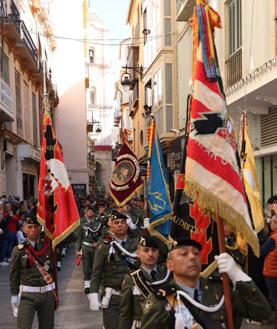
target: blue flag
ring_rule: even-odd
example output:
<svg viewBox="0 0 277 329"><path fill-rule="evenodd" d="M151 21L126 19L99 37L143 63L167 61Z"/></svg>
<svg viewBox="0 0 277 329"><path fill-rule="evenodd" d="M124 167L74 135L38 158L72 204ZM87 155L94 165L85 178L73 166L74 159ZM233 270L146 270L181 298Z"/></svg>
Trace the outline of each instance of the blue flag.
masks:
<svg viewBox="0 0 277 329"><path fill-rule="evenodd" d="M164 164L161 146L160 143L154 120L152 121L152 139L151 137L152 143L149 143L148 170L148 176L146 188L146 195L150 221L149 230L152 234L156 235L165 242L167 242L170 231L171 221L169 220L172 216L172 209L168 187L168 179Z"/></svg>

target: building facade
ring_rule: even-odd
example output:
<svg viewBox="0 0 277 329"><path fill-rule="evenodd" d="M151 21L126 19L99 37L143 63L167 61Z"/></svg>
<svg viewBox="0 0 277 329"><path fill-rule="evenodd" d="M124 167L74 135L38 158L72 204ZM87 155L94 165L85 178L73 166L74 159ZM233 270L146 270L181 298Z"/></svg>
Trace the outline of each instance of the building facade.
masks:
<svg viewBox="0 0 277 329"><path fill-rule="evenodd" d="M89 192L88 144L87 139L86 89L86 61L85 44L84 40L86 35L87 1L70 1L70 6L66 0L62 0L53 2L53 13L52 17L54 34L60 36L57 40L57 48L54 55L53 62L53 79L57 83L60 102L56 112L56 126L57 136L63 148L63 155L69 178L73 188L85 187L86 194ZM61 15L66 10L66 15Z"/></svg>
<svg viewBox="0 0 277 329"><path fill-rule="evenodd" d="M277 122L277 105L275 93L277 80L277 69L276 48L277 42L275 13L277 9L277 2L273 0L262 2L255 0L251 1L233 0L220 1L210 0L209 4L220 14L223 28L215 31L215 40L217 48L220 69L223 80L229 112L232 119L237 138L239 134L240 117L243 111L247 111L250 137L254 151L262 199L264 204L270 196L277 193L277 131L275 127ZM182 132L185 115L186 98L190 90L189 84L191 79L192 55L192 35L189 23L195 0L177 0L176 18L178 26L177 51L178 71L179 128Z"/></svg>
<svg viewBox="0 0 277 329"><path fill-rule="evenodd" d="M1 99L0 106L0 194L17 196L21 198L36 197L39 173L42 108L43 84L43 67L42 62L46 63L47 82L48 90L52 98L52 109L54 114L54 109L57 104L57 95L51 81L51 76L49 72L49 63L52 57L52 53L56 46L49 17L51 9L48 3L41 4L36 1L18 0L4 0L0 2L1 18L1 27L0 31L1 43L1 69L2 67L0 86Z"/></svg>

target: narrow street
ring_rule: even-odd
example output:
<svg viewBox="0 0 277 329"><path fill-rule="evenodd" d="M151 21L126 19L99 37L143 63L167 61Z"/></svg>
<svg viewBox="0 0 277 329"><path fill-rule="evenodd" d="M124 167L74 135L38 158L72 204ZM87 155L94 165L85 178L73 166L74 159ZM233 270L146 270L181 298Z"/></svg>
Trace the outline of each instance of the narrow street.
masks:
<svg viewBox="0 0 277 329"><path fill-rule="evenodd" d="M73 245L67 250L67 256L63 259L61 272L59 272L59 289L61 305L56 313L55 324L55 329L102 329L102 316L101 312L93 312L89 310L89 304L87 299L83 294L82 271L82 267L75 266L74 251ZM16 321L12 314L12 308L10 304L9 279L9 267L0 267L0 294L1 298L0 303L0 310L1 328L10 329L16 329ZM256 329L260 328L267 329L273 329L273 325L250 325L245 320L242 329ZM34 329L38 328L35 320L33 327Z"/></svg>
<svg viewBox="0 0 277 329"><path fill-rule="evenodd" d="M89 304L87 299L83 294L82 271L82 267L75 266L74 251L73 245L68 251L66 256L63 260L62 265L62 269L59 273L59 290L61 303L59 309L56 313L55 324L55 329L71 329L75 328L82 329L102 329L102 316L101 312L93 312L89 310ZM0 310L1 328L10 329L16 328L16 320L12 314L12 308L10 304L9 279L9 267L0 267L0 287L1 305ZM32 328L37 329L37 324Z"/></svg>

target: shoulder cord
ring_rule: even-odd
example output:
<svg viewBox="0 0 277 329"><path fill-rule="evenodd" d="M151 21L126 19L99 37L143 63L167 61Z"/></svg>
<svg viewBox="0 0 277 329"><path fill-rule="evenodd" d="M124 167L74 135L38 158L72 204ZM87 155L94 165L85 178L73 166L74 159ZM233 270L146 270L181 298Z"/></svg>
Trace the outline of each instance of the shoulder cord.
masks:
<svg viewBox="0 0 277 329"><path fill-rule="evenodd" d="M216 312L223 306L224 302L224 294L222 297L220 301L217 305L208 307L196 301L192 298L186 293L184 291L178 290L177 292L177 296L182 296L186 299L193 305L199 309L205 312L212 313Z"/></svg>

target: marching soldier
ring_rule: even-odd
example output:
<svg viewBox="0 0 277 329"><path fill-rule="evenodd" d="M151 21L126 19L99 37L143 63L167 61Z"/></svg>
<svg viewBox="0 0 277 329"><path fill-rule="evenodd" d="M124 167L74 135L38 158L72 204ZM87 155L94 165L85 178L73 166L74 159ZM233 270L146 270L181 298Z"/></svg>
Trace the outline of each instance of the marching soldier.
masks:
<svg viewBox="0 0 277 329"><path fill-rule="evenodd" d="M109 218L109 226L110 234L98 242L93 265L91 281L91 292L88 296L90 303L90 308L93 310L98 310L101 306L103 310L103 324L106 329L118 329L119 323L120 290L125 274L129 273L136 265L134 261L136 256L135 252L137 248L138 240L129 236L128 233L128 226L126 221L127 217L123 214L116 213ZM104 289L104 295L100 304L98 295L101 283Z"/></svg>
<svg viewBox="0 0 277 329"><path fill-rule="evenodd" d="M165 266L157 264L159 253L159 245L155 237L149 235L140 238L139 244L136 252L141 264L139 269L125 276L120 295L121 299L120 304L120 310L119 329L133 329L140 328L141 322L143 304L146 302L146 299L154 288L149 284L154 281L159 281L165 277L167 273Z"/></svg>
<svg viewBox="0 0 277 329"><path fill-rule="evenodd" d="M13 309L14 316L17 317L17 329L31 329L36 311L38 314L39 329L50 329L54 328L54 311L58 301L54 276L54 266L51 243L49 239L40 236L40 226L36 219L35 215L30 209L25 215L23 225L23 230L26 236L26 242L15 247L13 251L10 267L10 276L11 302Z"/></svg>
<svg viewBox="0 0 277 329"><path fill-rule="evenodd" d="M86 215L80 219L80 226L77 231L78 235L77 244L76 249L77 247L77 256L82 255L83 263L84 287L84 293L88 294L90 290L90 285L91 275L96 246L97 242L101 236L102 232L102 225L99 218L95 218L94 210L91 206L87 206L84 213Z"/></svg>
<svg viewBox="0 0 277 329"><path fill-rule="evenodd" d="M169 329L178 328L190 328L217 329L226 327L226 319L224 301L221 297L223 294L222 283L220 280L214 281L199 277L201 269L201 258L200 253L202 246L194 240L188 239L183 239L175 242L168 255L167 267L173 274L173 279L164 288L159 290L155 295L150 296L145 305L143 310L142 329L157 328ZM218 267L220 273L227 273L233 285L232 296L232 301L234 324L235 329L240 328L243 317L249 318L258 321L269 318L271 313L269 305L267 301L251 279L251 278L238 268L233 258L227 252L216 256Z"/></svg>
<svg viewBox="0 0 277 329"><path fill-rule="evenodd" d="M106 206L104 202L100 202L99 204L98 217L98 221L99 219L102 225L102 233L107 232L108 230L108 219L109 217L106 212Z"/></svg>

